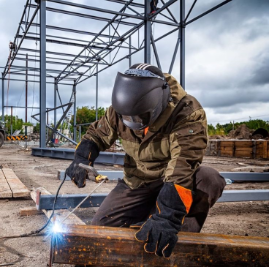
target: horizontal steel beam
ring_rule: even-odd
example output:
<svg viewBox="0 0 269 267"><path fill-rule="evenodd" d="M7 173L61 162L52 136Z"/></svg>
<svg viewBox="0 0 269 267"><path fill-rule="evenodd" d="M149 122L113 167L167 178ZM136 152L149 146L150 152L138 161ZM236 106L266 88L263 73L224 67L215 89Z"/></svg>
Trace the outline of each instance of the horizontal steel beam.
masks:
<svg viewBox="0 0 269 267"><path fill-rule="evenodd" d="M53 148L55 149L49 148L39 148L35 147L33 148L32 149L32 155L35 156L41 156L46 157L57 158L73 160L74 158L74 153L75 149ZM123 153L122 153L100 152L98 157L95 161L95 163L99 163L114 164L123 165L124 161L124 153Z"/></svg>
<svg viewBox="0 0 269 267"><path fill-rule="evenodd" d="M224 190L222 195L218 200L217 202L235 202L254 201L265 201L269 200L269 190Z"/></svg>
<svg viewBox="0 0 269 267"><path fill-rule="evenodd" d="M111 21L109 18L97 16L76 12L65 10L48 7L45 9L50 12L53 12L61 14L69 15L74 16L81 17L89 19L91 19L99 21L109 22ZM128 26L134 26L138 24L130 22L125 21L121 21L120 24ZM32 4L31 7L35 8L37 6ZM120 13L123 15L124 17L124 13Z"/></svg>
<svg viewBox="0 0 269 267"><path fill-rule="evenodd" d="M269 182L269 173L265 173L241 172L220 172L220 173L225 179L229 179L233 182ZM106 175L111 180L116 180L119 178L123 178L123 171L107 171L99 170L100 173ZM59 171L58 176L59 180L64 178L65 171ZM67 176L66 180L70 180L71 179Z"/></svg>
<svg viewBox="0 0 269 267"><path fill-rule="evenodd" d="M58 195L55 207L56 211L58 209L67 209L76 207L87 195L88 194L71 194L69 195ZM53 204L55 197L55 195L46 195L39 194L37 197L36 202L36 206L37 210L41 210L44 209L49 210L53 209ZM102 193L104 194L94 194L85 201L80 207L82 208L95 207L99 207L107 195L108 194Z"/></svg>
<svg viewBox="0 0 269 267"><path fill-rule="evenodd" d="M66 53L51 51L46 51L46 54L48 54L60 56L69 57L74 57L78 55L74 54ZM40 52L39 50L27 48L20 48L21 51L30 52L36 53L39 54ZM86 56L80 55L79 58L88 58L88 56Z"/></svg>
<svg viewBox="0 0 269 267"><path fill-rule="evenodd" d="M78 34L94 36L102 37L103 38L116 39L116 37L111 35L101 34L98 35L97 33L85 31L62 27L50 25L46 25L46 28L51 30L55 30L67 32L70 32ZM40 24L36 23L32 23L31 26L34 27L40 27ZM22 24L25 24L25 21L23 21Z"/></svg>
<svg viewBox="0 0 269 267"><path fill-rule="evenodd" d="M224 178L232 180L234 182L264 182L268 181L269 183L269 172L258 173L256 172L220 172L220 173Z"/></svg>
<svg viewBox="0 0 269 267"><path fill-rule="evenodd" d="M72 2L60 0L47 0L48 2L52 2L54 3L66 5L78 8L89 10L91 10L107 14L110 14L124 16L130 18L143 20L144 18L141 14L141 16L125 13L114 11L115 10L104 9L92 6L80 4Z"/></svg>
<svg viewBox="0 0 269 267"><path fill-rule="evenodd" d="M144 9L144 4L140 4L140 3L133 2L122 0L105 0L107 1L121 4L126 5L128 2L128 6L132 6L142 8Z"/></svg>
<svg viewBox="0 0 269 267"><path fill-rule="evenodd" d="M224 190L222 195L217 202L234 202L255 201L265 201L269 200L269 190ZM64 195L58 195L55 207L55 209L65 209L74 208L89 194L66 194ZM36 203L37 205L37 209L40 210L44 209L49 210L53 209L53 205L55 197L55 195L44 195L40 194L38 199ZM95 207L99 207L105 198L108 194L106 192L102 194L93 194L88 200L84 202L81 208Z"/></svg>
<svg viewBox="0 0 269 267"><path fill-rule="evenodd" d="M135 240L135 233L138 229L132 229L124 227L110 227L86 225L63 225L62 229L52 236L51 249L51 253L52 263L68 264L84 266L90 265L95 266L106 266L129 267L134 266L147 267L151 266L160 267L183 266L228 266L232 267L246 266L250 267L259 266L268 266L269 258L269 237L263 237L238 236L215 234L179 232L177 240L173 252L169 258L159 257L153 254L144 252L144 244Z"/></svg>
<svg viewBox="0 0 269 267"><path fill-rule="evenodd" d="M63 45L74 46L79 47L83 47L83 48L87 45L85 44L77 43L73 42L63 41L52 39L46 38L46 42L49 43L53 43ZM110 50L112 49L107 47L103 47L92 45L89 47L87 47L91 49L102 50ZM25 36L24 39L31 40L39 41L40 39L38 37L30 36ZM18 35L17 38L23 38L23 35Z"/></svg>

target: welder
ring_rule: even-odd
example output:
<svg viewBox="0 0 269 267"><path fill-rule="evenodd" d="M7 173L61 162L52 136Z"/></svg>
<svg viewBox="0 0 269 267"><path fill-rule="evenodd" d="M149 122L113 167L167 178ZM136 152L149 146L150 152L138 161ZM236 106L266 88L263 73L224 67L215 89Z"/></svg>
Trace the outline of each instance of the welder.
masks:
<svg viewBox="0 0 269 267"><path fill-rule="evenodd" d="M74 160L66 171L79 188L85 186L87 172L78 166L79 162L92 166L100 151L105 151L118 139L120 139L126 154L124 160L124 178L119 180L116 186L109 194L103 202L94 217L91 224L95 225L118 227L133 227L138 229L134 237L139 241L143 242L145 251L163 257L169 257L177 241L177 235L179 231L200 232L210 209L221 195L225 185L225 180L215 169L201 165L207 142L207 125L206 114L199 102L192 96L186 93L174 77L169 74L165 74L157 67L143 63L134 65L123 73L117 73L112 94L112 104L101 119L91 124L76 150Z"/></svg>

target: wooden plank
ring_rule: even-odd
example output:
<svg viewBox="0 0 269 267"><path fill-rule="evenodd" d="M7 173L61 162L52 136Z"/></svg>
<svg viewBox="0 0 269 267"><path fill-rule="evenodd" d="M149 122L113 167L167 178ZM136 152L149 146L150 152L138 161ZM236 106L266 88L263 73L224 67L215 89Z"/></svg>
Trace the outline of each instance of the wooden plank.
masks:
<svg viewBox="0 0 269 267"><path fill-rule="evenodd" d="M268 158L268 151L267 142L264 142L263 145L263 158L266 159Z"/></svg>
<svg viewBox="0 0 269 267"><path fill-rule="evenodd" d="M42 211L36 209L36 207L26 207L24 208L20 208L20 216L30 216L42 214Z"/></svg>
<svg viewBox="0 0 269 267"><path fill-rule="evenodd" d="M27 187L23 184L13 171L13 170L8 168L4 168L2 169L8 183L12 192L12 196L13 198L24 197L28 197L30 196L30 192Z"/></svg>
<svg viewBox="0 0 269 267"><path fill-rule="evenodd" d="M68 225L70 224L75 225L85 225L85 223L79 218L74 214L72 214L63 222ZM39 199L39 194L41 194L50 195L51 193L45 189L41 187L33 191L31 191L31 197L37 205L36 200ZM69 214L69 211L60 209L61 210L55 210L54 215L56 219L56 220L60 221L64 218ZM52 210L44 210L43 208L42 212L49 218L51 216L52 212ZM38 207L37 208L38 210Z"/></svg>
<svg viewBox="0 0 269 267"><path fill-rule="evenodd" d="M1 169L0 171L0 198L12 198L12 192L2 171Z"/></svg>
<svg viewBox="0 0 269 267"><path fill-rule="evenodd" d="M234 141L220 141L220 147L233 147L234 145Z"/></svg>
<svg viewBox="0 0 269 267"><path fill-rule="evenodd" d="M235 141L235 147L252 147L253 143L252 141Z"/></svg>
<svg viewBox="0 0 269 267"><path fill-rule="evenodd" d="M269 239L260 237L249 237L220 235L214 234L188 233L180 232L178 235L178 241L172 254L169 259L158 257L153 254L146 253L143 248L144 244L135 240L134 236L135 230L128 228L118 228L94 226L74 226L70 225L62 231L53 236L52 243L52 251L54 258L54 263L69 264L79 264L103 266L147 267L152 266L156 267L185 266L268 266L269 258ZM61 243L56 241L61 239Z"/></svg>

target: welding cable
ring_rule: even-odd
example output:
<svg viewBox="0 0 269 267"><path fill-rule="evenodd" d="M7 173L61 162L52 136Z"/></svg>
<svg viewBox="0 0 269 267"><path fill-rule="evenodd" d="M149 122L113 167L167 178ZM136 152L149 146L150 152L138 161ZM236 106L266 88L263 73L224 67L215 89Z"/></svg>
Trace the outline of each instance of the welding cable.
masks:
<svg viewBox="0 0 269 267"><path fill-rule="evenodd" d="M55 209L56 204L59 192L62 186L66 179L66 171L64 177L64 178L57 190L54 200L53 205L52 213L47 221L40 229L23 234L19 235L8 236L0 237L0 240L3 239L19 238L26 237L34 236L38 236L40 235L39 233L45 229L47 227L54 215ZM41 235L43 235L42 233Z"/></svg>

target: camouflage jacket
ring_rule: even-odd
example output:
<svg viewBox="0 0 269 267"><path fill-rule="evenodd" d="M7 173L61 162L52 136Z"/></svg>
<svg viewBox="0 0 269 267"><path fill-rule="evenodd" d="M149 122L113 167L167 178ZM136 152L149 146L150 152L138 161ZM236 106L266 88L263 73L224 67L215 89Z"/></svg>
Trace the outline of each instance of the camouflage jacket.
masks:
<svg viewBox="0 0 269 267"><path fill-rule="evenodd" d="M132 130L124 125L111 105L103 117L99 120L90 125L83 138L93 140L101 151L106 150L114 143L116 139L120 138L124 149L126 153L124 161L124 179L127 185L132 189L137 188L143 184L155 181L162 178L166 182L173 182L182 186L188 189L192 189L193 183L193 174L202 161L205 149L207 145L207 127L206 114L198 101L192 96L187 94L172 75L165 74L166 79L170 87L172 100L158 118L149 128L147 133L143 138L143 130L136 131Z"/></svg>

